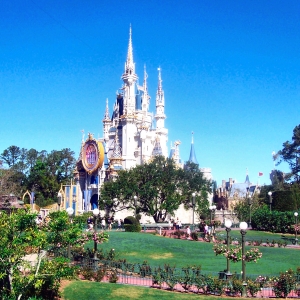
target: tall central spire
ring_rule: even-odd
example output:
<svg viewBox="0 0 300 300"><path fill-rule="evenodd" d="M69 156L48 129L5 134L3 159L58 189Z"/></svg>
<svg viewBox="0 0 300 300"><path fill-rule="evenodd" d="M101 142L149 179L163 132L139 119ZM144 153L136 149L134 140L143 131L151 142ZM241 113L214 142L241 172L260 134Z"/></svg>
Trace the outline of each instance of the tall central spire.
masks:
<svg viewBox="0 0 300 300"><path fill-rule="evenodd" d="M192 131L192 138L190 152L189 162L199 165L196 157L194 146L194 141L193 134L194 134Z"/></svg>
<svg viewBox="0 0 300 300"><path fill-rule="evenodd" d="M131 26L130 24L129 37L129 41L127 55L127 59L125 65L125 73L128 74L133 74L134 72L133 52L132 41L132 31Z"/></svg>

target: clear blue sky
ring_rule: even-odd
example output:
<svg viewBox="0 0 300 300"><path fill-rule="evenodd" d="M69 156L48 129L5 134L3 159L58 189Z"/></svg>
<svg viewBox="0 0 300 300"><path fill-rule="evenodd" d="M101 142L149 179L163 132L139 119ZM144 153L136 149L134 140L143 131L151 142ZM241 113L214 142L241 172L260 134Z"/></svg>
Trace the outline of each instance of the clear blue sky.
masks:
<svg viewBox="0 0 300 300"><path fill-rule="evenodd" d="M121 87L121 78L126 58L130 23L132 27L133 47L137 73L142 81L144 63L147 67L149 90L151 97L151 111L154 111L157 82L157 67L161 66L166 106L166 126L169 130L169 141L181 140L180 152L182 160L186 161L189 156L191 137L193 131L197 159L201 167L211 167L214 179L220 184L222 179L235 178L239 183L244 181L247 167L251 182L256 182L258 172L264 172L259 182L269 184L269 173L274 165L271 152L281 150L283 142L291 140L293 128L299 124L300 72L300 1L253 0L249 1L153 0L149 1L35 0L1 0L0 8L0 152L12 145L49 151L70 148L78 154L81 141L81 130L94 133L96 137L102 137L102 121L107 97L111 112L117 89ZM286 166L279 165L278 169L287 170Z"/></svg>

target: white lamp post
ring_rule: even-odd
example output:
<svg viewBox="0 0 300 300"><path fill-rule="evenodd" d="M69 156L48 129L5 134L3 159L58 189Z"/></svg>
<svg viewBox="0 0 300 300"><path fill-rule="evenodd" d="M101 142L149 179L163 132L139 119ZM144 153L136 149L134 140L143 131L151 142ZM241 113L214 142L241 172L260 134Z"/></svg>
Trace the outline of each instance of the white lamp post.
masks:
<svg viewBox="0 0 300 300"><path fill-rule="evenodd" d="M242 274L243 286L243 290L242 297L246 297L247 296L246 285L247 287L246 278L246 271L245 254L245 240L246 230L248 226L246 222L241 222L240 225L240 230L242 237Z"/></svg>
<svg viewBox="0 0 300 300"><path fill-rule="evenodd" d="M298 212L294 212L295 220L295 245L298 245L297 233L298 227Z"/></svg>
<svg viewBox="0 0 300 300"><path fill-rule="evenodd" d="M57 205L58 203L58 209L60 212L60 208L62 201L62 193L60 192L59 191L57 196L58 198Z"/></svg>
<svg viewBox="0 0 300 300"><path fill-rule="evenodd" d="M272 193L270 190L268 193L269 197L270 211L271 213L272 207L271 209L272 201Z"/></svg>
<svg viewBox="0 0 300 300"><path fill-rule="evenodd" d="M227 253L230 249L230 238L229 234L231 230L232 222L231 220L225 220L225 224L227 235ZM226 276L227 278L231 276L232 274L230 272L230 261L228 256L227 259L227 265Z"/></svg>
<svg viewBox="0 0 300 300"><path fill-rule="evenodd" d="M212 223L212 215L216 208L216 205L212 205L209 207L210 213L210 221L211 231L210 235L212 236L214 232L214 227Z"/></svg>
<svg viewBox="0 0 300 300"><path fill-rule="evenodd" d="M194 228L194 218L195 204L195 197L196 193L194 191L192 194L192 201L193 213L193 217L192 221L193 225L193 230Z"/></svg>

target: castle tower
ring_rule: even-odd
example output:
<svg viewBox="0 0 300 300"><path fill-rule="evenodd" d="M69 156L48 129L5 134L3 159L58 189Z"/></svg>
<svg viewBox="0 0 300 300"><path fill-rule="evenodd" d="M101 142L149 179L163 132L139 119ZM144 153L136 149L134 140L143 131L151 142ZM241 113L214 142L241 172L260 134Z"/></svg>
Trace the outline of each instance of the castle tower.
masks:
<svg viewBox="0 0 300 300"><path fill-rule="evenodd" d="M103 134L105 143L107 143L109 139L109 134L108 136L109 130L109 129L111 126L111 121L109 117L108 98L107 100L106 98L106 106L105 113L103 121Z"/></svg>
<svg viewBox="0 0 300 300"><path fill-rule="evenodd" d="M156 113L155 117L156 123L156 132L159 138L161 144L163 156L167 156L167 146L166 148L167 143L167 139L168 131L165 127L164 121L165 123L166 116L164 112L165 103L164 92L162 87L161 68L158 68L158 86L156 94Z"/></svg>

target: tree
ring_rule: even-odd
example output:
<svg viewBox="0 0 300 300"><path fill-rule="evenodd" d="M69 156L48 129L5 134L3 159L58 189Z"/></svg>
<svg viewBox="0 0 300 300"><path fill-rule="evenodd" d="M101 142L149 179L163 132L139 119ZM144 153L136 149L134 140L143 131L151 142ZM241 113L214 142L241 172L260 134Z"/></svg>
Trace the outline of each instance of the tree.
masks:
<svg viewBox="0 0 300 300"><path fill-rule="evenodd" d="M69 245L74 246L83 245L89 240L94 239L98 244L108 240L108 233L99 233L96 235L82 233L82 223L72 222L65 211L57 212L49 214L49 224L37 225L36 218L36 214L21 209L13 213L0 212L0 229L1 233L0 246L0 299L28 299L31 297L35 297L39 299L57 299L61 279L74 275L75 269L69 265L69 260L61 257L47 260L45 248L63 248ZM37 260L35 265L31 266L24 258L27 254L37 254Z"/></svg>
<svg viewBox="0 0 300 300"><path fill-rule="evenodd" d="M100 207L104 208L109 212L113 214L119 210L132 208L138 213L143 213L154 218L155 222L162 221L166 219L167 214L173 214L179 207L181 203L185 204L186 208L190 207L188 202L193 192L197 193L196 202L200 203L203 199L207 199L207 194L210 190L210 182L204 179L202 174L196 166L190 164L188 168L183 170L177 167L175 163L172 159L167 159L162 156L156 156L152 161L128 170L119 171L117 180L104 183L101 190ZM135 201L134 196L136 196L137 205L135 207Z"/></svg>
<svg viewBox="0 0 300 300"><path fill-rule="evenodd" d="M42 205L47 205L52 203L55 201L57 193L61 185L67 183L73 176L73 172L75 164L74 152L67 148L58 151L54 150L48 153L44 150L40 152L34 149L29 150L15 146L11 146L4 150L0 157L8 168L6 169L0 166L0 178L1 182L0 187L0 194L9 194L13 193L17 196L21 197L26 190L34 191L37 204Z"/></svg>
<svg viewBox="0 0 300 300"><path fill-rule="evenodd" d="M0 217L0 228L1 232L0 247L0 290L5 294L13 296L14 295L18 296L13 288L16 286L15 279L19 276L20 268L24 263L23 258L27 253L27 248L34 248L38 251L44 247L46 243L46 237L45 233L39 230L35 221L36 215L34 214L29 214L24 210L19 210L15 213L8 214L4 212L1 212Z"/></svg>
<svg viewBox="0 0 300 300"><path fill-rule="evenodd" d="M263 204L262 203L259 197L259 194L256 193L255 192L251 198L251 208L250 206L247 198L241 198L237 199L237 200L233 207L233 210L238 220L248 222L250 221L250 209L252 215L257 209L261 208Z"/></svg>
<svg viewBox="0 0 300 300"><path fill-rule="evenodd" d="M11 169L4 169L0 161L0 195L8 195L13 194L17 196L20 196L20 191L21 193L20 186L20 178L17 178L17 175L21 175L19 173Z"/></svg>
<svg viewBox="0 0 300 300"><path fill-rule="evenodd" d="M285 178L289 179L293 178L299 185L300 183L300 125L299 125L294 128L293 132L292 141L287 141L283 143L283 148L278 153L276 157L279 156L281 160L277 163L279 164L283 161L287 162L289 165L291 172L285 176L287 177Z"/></svg>
<svg viewBox="0 0 300 300"><path fill-rule="evenodd" d="M7 167L12 167L16 164L22 153L21 149L19 147L12 145L14 146L11 146L5 150L4 150L0 156L0 158L9 166Z"/></svg>

